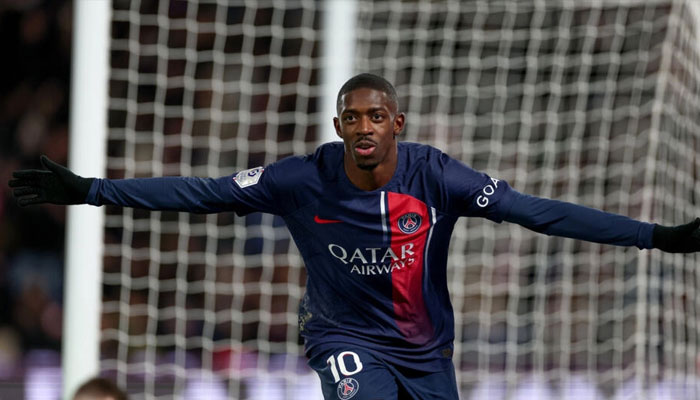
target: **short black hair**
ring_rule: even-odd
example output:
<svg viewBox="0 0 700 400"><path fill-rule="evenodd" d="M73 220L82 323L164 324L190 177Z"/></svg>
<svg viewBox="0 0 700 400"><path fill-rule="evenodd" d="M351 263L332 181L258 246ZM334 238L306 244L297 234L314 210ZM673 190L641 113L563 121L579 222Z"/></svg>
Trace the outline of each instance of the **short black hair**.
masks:
<svg viewBox="0 0 700 400"><path fill-rule="evenodd" d="M128 396L126 392L121 389L112 381L103 377L95 377L82 384L77 390L73 398L77 398L80 396L86 396L105 397L109 396L117 400L128 400Z"/></svg>
<svg viewBox="0 0 700 400"><path fill-rule="evenodd" d="M396 106L396 110L398 111L398 97L395 89L393 85L383 77L369 73L361 73L347 80L338 92L336 107L340 110L343 95L360 88L367 88L377 90L385 93Z"/></svg>

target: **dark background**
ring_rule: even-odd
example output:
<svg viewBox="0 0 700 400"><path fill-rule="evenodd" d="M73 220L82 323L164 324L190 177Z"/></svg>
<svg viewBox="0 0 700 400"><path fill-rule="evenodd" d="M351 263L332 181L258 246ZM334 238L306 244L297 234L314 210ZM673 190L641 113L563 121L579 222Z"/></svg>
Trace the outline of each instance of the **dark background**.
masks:
<svg viewBox="0 0 700 400"><path fill-rule="evenodd" d="M71 45L72 3L64 0L41 1L5 1L0 1L0 47L3 61L0 65L0 190L0 381L20 381L31 366L40 365L58 366L60 362L65 207L45 205L20 208L13 199L7 183L15 169L39 168L39 156L43 154L64 165L67 161L69 92Z"/></svg>

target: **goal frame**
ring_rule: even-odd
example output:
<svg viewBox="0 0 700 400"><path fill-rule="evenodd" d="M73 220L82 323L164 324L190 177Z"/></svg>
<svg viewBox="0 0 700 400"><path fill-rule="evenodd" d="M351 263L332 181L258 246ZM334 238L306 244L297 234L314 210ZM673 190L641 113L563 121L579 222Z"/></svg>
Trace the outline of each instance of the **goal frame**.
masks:
<svg viewBox="0 0 700 400"><path fill-rule="evenodd" d="M62 358L63 378L62 394L64 398L69 398L80 383L100 372L100 358L103 269L105 214L103 207L71 206L68 210L66 245L66 268ZM107 114L109 97L107 93L110 70L109 59L112 0L97 1L79 0L74 6L73 54L71 91L70 136L70 168L80 175L102 177L106 174ZM317 114L319 126L324 127L318 137L320 143L338 140L331 124L335 113L335 98L339 86L355 72L356 18L359 0L336 0L322 3L322 21L323 41L321 49L320 85L321 111ZM657 112L649 130L651 137L651 147L646 159L644 182L653 182L657 159L653 158L662 133ZM635 282L640 292L647 292L649 285L647 272L655 267L647 256L640 257ZM642 190L641 219L648 220L654 216L654 185L648 185ZM634 347L637 359L643 359L648 336L643 329L634 336ZM669 59L665 57L656 83L658 93L663 91L668 79ZM634 311L642 323L649 304L641 295ZM642 387L645 370L643 363L636 363L633 384ZM693 19L700 25L700 4L689 3ZM654 108L663 108L662 95L654 99ZM617 4L638 4L643 0L618 0ZM675 0L654 0L649 3L679 3ZM588 3L604 4L606 0L584 0Z"/></svg>
<svg viewBox="0 0 700 400"><path fill-rule="evenodd" d="M100 317L101 309L104 208L82 205L67 207L63 330L62 341L62 398L69 399L80 384L99 372ZM94 1L81 0L74 2L73 21L73 43L70 115L69 168L80 175L103 177L105 173L106 154L108 85L111 0Z"/></svg>

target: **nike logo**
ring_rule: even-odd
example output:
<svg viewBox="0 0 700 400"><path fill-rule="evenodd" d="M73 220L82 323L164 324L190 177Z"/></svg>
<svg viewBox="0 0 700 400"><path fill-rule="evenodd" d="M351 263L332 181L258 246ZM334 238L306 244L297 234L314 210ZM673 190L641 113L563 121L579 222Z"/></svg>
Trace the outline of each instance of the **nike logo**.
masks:
<svg viewBox="0 0 700 400"><path fill-rule="evenodd" d="M314 216L314 221L319 224L342 223L340 222L343 222L339 220L327 219L323 219L321 218L317 215Z"/></svg>

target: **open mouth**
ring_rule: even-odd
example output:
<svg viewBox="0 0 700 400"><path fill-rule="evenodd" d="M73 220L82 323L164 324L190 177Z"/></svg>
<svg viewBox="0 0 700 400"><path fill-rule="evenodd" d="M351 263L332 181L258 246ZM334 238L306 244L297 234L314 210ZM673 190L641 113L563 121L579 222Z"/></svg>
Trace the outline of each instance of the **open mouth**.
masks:
<svg viewBox="0 0 700 400"><path fill-rule="evenodd" d="M374 151L376 147L375 143L367 140L363 140L358 142L355 144L355 150L359 155L366 156L370 155Z"/></svg>

